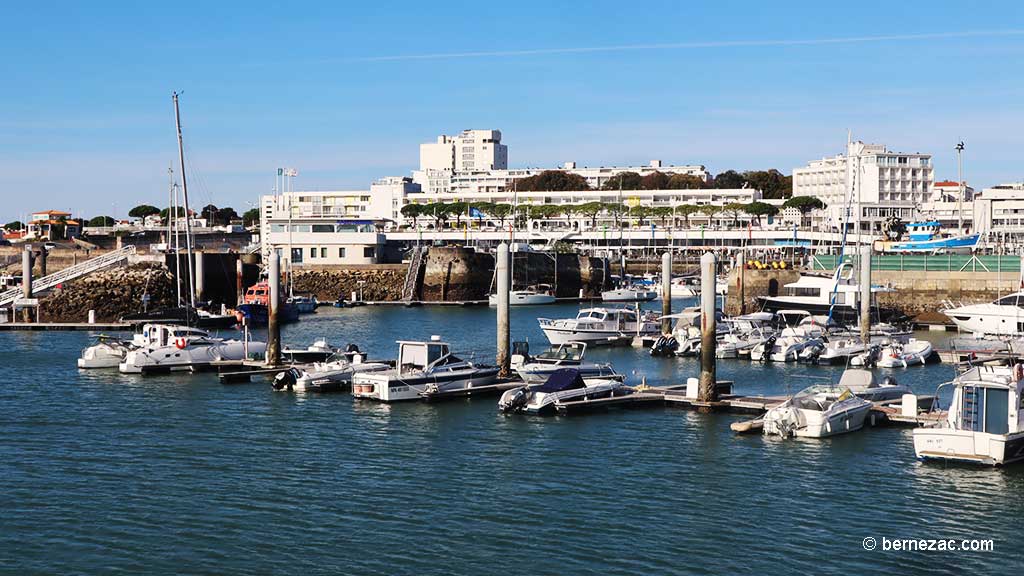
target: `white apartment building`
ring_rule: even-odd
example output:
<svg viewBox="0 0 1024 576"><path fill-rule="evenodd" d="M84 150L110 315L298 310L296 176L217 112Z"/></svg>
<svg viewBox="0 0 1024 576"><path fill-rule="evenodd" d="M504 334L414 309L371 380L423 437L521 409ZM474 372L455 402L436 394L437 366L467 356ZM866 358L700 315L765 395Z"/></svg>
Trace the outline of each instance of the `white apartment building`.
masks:
<svg viewBox="0 0 1024 576"><path fill-rule="evenodd" d="M392 197L381 193L376 205L369 191L319 191L315 192L293 192L276 195L265 195L261 197L260 237L263 254L268 255L275 249L281 256L283 265L298 267L314 265L357 264L374 264L380 262L386 238L381 231L385 224L385 219L368 217L371 210L379 209L383 213L391 214Z"/></svg>
<svg viewBox="0 0 1024 576"><path fill-rule="evenodd" d="M793 169L793 196L818 196L827 206L826 226L840 230L847 221L846 206L850 207L849 225L864 232L879 232L883 221L890 216L898 216L906 220L913 219L917 207L931 200L933 176L931 154L891 152L884 145L868 144L857 141L848 143L846 153L809 162L807 166Z"/></svg>
<svg viewBox="0 0 1024 576"><path fill-rule="evenodd" d="M1024 181L999 185L984 189L971 201L974 230L982 234L984 239L991 243L1005 243L1019 246L1024 245Z"/></svg>
<svg viewBox="0 0 1024 576"><path fill-rule="evenodd" d="M458 136L440 135L434 143L425 143L420 145L420 170L446 171L454 172L501 170L507 168L507 146L501 144L501 132L497 130L463 130Z"/></svg>

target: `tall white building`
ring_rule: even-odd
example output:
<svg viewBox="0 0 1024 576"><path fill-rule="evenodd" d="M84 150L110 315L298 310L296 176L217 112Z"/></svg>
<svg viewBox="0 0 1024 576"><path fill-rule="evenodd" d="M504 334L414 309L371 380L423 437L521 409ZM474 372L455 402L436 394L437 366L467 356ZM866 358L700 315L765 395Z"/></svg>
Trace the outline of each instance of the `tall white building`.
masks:
<svg viewBox="0 0 1024 576"><path fill-rule="evenodd" d="M506 169L508 164L507 147L501 143L501 132L497 130L465 130L456 136L440 135L434 143L420 144L420 171L447 171L454 172L499 170Z"/></svg>
<svg viewBox="0 0 1024 576"><path fill-rule="evenodd" d="M816 196L827 205L826 225L839 230L847 220L845 207L849 206L851 229L865 232L878 231L883 221L890 216L898 216L905 220L913 220L917 207L931 200L933 177L931 154L891 152L884 145L868 144L857 141L848 144L846 153L809 162L807 166L793 169L793 196Z"/></svg>

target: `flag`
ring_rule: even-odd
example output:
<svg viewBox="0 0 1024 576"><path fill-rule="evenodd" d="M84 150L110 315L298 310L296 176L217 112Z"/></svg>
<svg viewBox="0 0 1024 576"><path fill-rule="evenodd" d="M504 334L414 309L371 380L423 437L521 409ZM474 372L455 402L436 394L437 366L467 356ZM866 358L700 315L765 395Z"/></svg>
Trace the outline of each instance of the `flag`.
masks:
<svg viewBox="0 0 1024 576"><path fill-rule="evenodd" d="M484 215L480 210L474 207L470 207L469 210L469 215L474 218L483 219Z"/></svg>

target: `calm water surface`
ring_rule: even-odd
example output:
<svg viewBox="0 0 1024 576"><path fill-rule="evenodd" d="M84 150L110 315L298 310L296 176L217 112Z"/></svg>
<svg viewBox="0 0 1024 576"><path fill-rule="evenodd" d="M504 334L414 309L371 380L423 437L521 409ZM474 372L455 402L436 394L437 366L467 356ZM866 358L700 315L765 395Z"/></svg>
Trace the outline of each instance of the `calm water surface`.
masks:
<svg viewBox="0 0 1024 576"><path fill-rule="evenodd" d="M742 416L702 415L674 409L623 411L569 418L504 417L496 413L494 398L438 405L410 404L390 406L353 401L349 395L309 396L272 392L266 382L222 387L214 375L134 377L107 371L78 372L74 360L91 336L86 333L0 333L0 573L512 574L624 574L989 573L1019 570L1018 531L1023 514L1024 468L993 469L922 464L914 460L910 430L882 427L823 441L787 441L731 434L729 424ZM355 342L376 357L395 355L394 339L441 335L458 350L493 359L494 311L486 308L366 308L345 310L325 309L284 330L285 342L307 344L321 335L336 345ZM800 389L819 377L838 377L840 369L720 361L719 378L735 380L737 392L773 394ZM696 360L651 358L640 350L593 350L590 355L655 384L680 383L699 370ZM873 538L994 538L995 552L939 553L864 551L862 540ZM574 316L574 306L513 309L513 337L544 344L536 316ZM892 372L923 394L950 377L950 368L936 365Z"/></svg>

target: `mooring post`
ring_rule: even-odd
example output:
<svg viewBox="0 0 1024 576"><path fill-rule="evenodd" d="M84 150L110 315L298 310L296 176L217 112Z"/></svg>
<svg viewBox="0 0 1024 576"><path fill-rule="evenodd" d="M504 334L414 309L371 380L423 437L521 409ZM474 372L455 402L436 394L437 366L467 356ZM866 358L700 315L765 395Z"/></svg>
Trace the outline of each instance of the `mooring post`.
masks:
<svg viewBox="0 0 1024 576"><path fill-rule="evenodd" d="M40 261L40 278L47 276L47 264L48 250L45 245L40 249L39 255Z"/></svg>
<svg viewBox="0 0 1024 576"><path fill-rule="evenodd" d="M871 320L870 316L871 304L871 269L872 249L871 245L861 247L860 268L860 326L861 338L865 347L869 344L870 338L870 330Z"/></svg>
<svg viewBox="0 0 1024 576"><path fill-rule="evenodd" d="M716 279L716 258L712 252L706 252L701 258L701 332L702 336L700 357L701 361L701 370L699 379L698 400L702 402L712 402L716 400L716 303L717 297L715 289Z"/></svg>
<svg viewBox="0 0 1024 576"><path fill-rule="evenodd" d="M280 297L280 256L274 250L270 257L268 269L268 280L270 287L270 292L268 300L268 338L266 352L266 363L271 366L277 366L280 362L280 326L278 320L278 313Z"/></svg>
<svg viewBox="0 0 1024 576"><path fill-rule="evenodd" d="M496 362L499 368L499 377L508 377L510 373L510 330L509 317L510 313L509 296L510 285L509 246L506 242L501 242L497 248L496 271L497 319L497 351Z"/></svg>
<svg viewBox="0 0 1024 576"><path fill-rule="evenodd" d="M240 253L236 261L236 306L242 304L244 296L243 262L242 261Z"/></svg>
<svg viewBox="0 0 1024 576"><path fill-rule="evenodd" d="M22 255L22 297L26 299L32 298L32 250L30 245L26 245ZM31 322L30 309L26 307L23 312L23 322ZM12 305L12 310L15 308Z"/></svg>
<svg viewBox="0 0 1024 576"><path fill-rule="evenodd" d="M194 253L195 295L195 301L203 301L205 289L204 283L203 252L198 251Z"/></svg>
<svg viewBox="0 0 1024 576"><path fill-rule="evenodd" d="M672 272L672 256L671 251L666 251L662 257L662 314L663 318L661 324L662 333L666 335L671 334L671 320L666 317L672 314L671 298L672 296L671 284Z"/></svg>
<svg viewBox="0 0 1024 576"><path fill-rule="evenodd" d="M744 249L739 249L736 256L737 276L737 284L736 288L739 304L739 312L741 315L746 314L745 284L746 255Z"/></svg>

